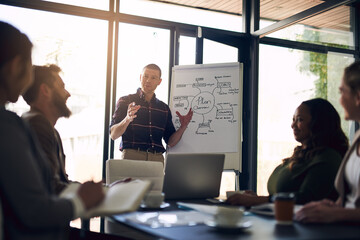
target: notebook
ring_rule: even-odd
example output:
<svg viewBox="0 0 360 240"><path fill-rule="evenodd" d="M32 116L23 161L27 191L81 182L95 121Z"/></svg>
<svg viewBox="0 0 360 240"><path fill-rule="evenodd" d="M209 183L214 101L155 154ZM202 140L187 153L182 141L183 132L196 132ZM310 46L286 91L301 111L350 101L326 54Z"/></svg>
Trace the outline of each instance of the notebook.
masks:
<svg viewBox="0 0 360 240"><path fill-rule="evenodd" d="M225 155L223 154L173 154L169 153L166 155L165 166L165 173L163 187L163 191L165 194L165 199L202 199L218 197L220 188L222 172L223 171Z"/></svg>

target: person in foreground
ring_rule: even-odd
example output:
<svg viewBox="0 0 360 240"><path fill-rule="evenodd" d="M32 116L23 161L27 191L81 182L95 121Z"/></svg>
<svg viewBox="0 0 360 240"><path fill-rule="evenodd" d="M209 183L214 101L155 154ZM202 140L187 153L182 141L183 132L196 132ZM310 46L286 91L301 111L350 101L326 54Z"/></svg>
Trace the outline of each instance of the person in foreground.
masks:
<svg viewBox="0 0 360 240"><path fill-rule="evenodd" d="M168 105L156 98L155 91L162 81L161 76L161 69L155 64L149 64L143 68L143 72L140 76L141 89L140 87L135 94L121 97L117 103L116 110L113 116L110 126L110 134L112 139L115 140L121 137L120 149L122 152L122 159L157 161L164 163L163 153L166 151L162 143L162 139L170 147L175 146L180 140L188 125L192 118L193 111L190 109L187 115L183 116L178 112L176 112L181 125L177 131L173 125L171 112Z"/></svg>
<svg viewBox="0 0 360 240"><path fill-rule="evenodd" d="M82 184L73 199L58 198L51 183L51 172L50 167L37 141L33 136L31 131L22 119L14 113L6 110L4 105L8 102L16 102L19 96L32 83L32 67L31 56L32 44L27 36L11 25L0 21L0 142L0 193L3 215L3 227L4 239L32 239L36 240L67 239L70 220L83 216L85 211L99 204L105 198L101 182L97 183L90 181Z"/></svg>
<svg viewBox="0 0 360 240"><path fill-rule="evenodd" d="M358 130L355 135L351 145L343 160L336 177L335 182L335 187L339 194L339 196L336 202L326 199L319 201L310 202L300 209L295 215L295 219L302 222L337 222L341 221L360 222L360 138L360 131ZM358 61L345 68L340 87L340 102L345 111L345 119L348 120L360 121L360 62Z"/></svg>
<svg viewBox="0 0 360 240"><path fill-rule="evenodd" d="M66 173L65 166L65 156L60 136L58 132L54 127L57 121L61 117L69 117L71 113L70 109L66 106L66 101L70 96L69 92L65 89L64 83L59 75L61 69L55 65L49 65L47 66L34 66L33 84L28 88L26 92L22 94L24 99L30 106L30 110L22 115L22 117L30 126L36 135L46 156L49 161L51 167L53 179L52 180L56 193L59 194L70 182Z"/></svg>
<svg viewBox="0 0 360 240"><path fill-rule="evenodd" d="M348 140L341 128L340 117L334 107L326 100L319 98L315 98L301 103L294 113L292 127L295 140L302 144L295 148L292 156L283 160L282 164L275 168L268 180L268 191L270 196L257 196L253 191L246 191L242 194L239 193L229 197L226 201L233 205L253 206L269 202L272 194L283 192L294 192L297 204L303 204L326 197L332 199L337 199L337 194L333 185L334 180L342 159L348 147Z"/></svg>

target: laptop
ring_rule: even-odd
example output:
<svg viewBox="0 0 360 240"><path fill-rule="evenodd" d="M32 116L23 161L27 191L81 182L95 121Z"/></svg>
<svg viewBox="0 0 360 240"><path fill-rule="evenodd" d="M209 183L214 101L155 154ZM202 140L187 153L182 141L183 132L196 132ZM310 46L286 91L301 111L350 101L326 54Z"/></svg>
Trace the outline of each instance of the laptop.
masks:
<svg viewBox="0 0 360 240"><path fill-rule="evenodd" d="M173 154L169 153L166 155L165 168L165 173L163 187L163 191L165 194L165 199L169 200L174 199L178 200L185 199L199 199L214 198L219 196L221 180L224 164L225 154Z"/></svg>

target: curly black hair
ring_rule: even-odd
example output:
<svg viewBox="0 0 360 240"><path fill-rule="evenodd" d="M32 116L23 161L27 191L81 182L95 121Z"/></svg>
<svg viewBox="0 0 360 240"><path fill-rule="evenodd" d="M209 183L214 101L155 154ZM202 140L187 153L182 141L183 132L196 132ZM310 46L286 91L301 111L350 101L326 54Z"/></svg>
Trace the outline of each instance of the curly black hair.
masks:
<svg viewBox="0 0 360 240"><path fill-rule="evenodd" d="M283 164L284 163L290 162L288 167L292 168L296 164L301 162L305 162L309 160L315 155L319 152L326 148L331 148L335 150L343 157L348 149L349 145L348 139L344 133L341 127L341 122L340 117L338 113L331 103L324 99L320 98L315 98L300 103L308 107L311 117L310 127L311 135L305 144L307 148L302 148L302 146L295 147L294 151L292 156L283 160Z"/></svg>

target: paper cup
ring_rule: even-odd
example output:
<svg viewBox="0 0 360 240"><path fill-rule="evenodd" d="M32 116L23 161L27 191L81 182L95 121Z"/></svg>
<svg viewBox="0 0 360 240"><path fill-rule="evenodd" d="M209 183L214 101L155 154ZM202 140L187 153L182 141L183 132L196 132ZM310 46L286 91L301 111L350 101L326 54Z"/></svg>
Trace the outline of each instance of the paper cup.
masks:
<svg viewBox="0 0 360 240"><path fill-rule="evenodd" d="M293 216L295 201L295 195L292 193L279 193L275 195L274 194L275 212L275 218L277 222L277 224L286 225L291 225L293 222Z"/></svg>

